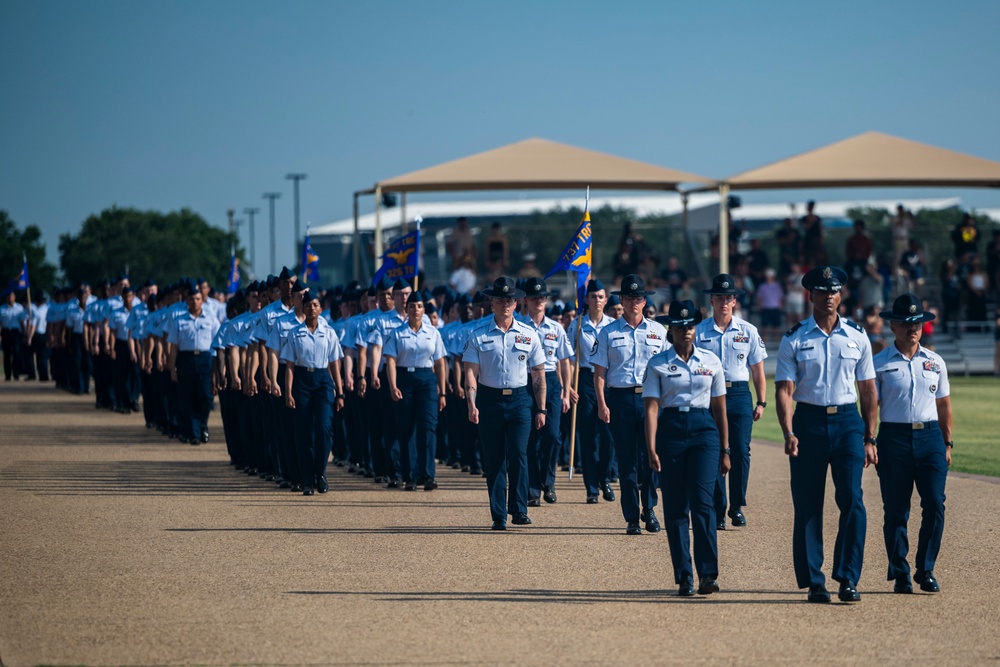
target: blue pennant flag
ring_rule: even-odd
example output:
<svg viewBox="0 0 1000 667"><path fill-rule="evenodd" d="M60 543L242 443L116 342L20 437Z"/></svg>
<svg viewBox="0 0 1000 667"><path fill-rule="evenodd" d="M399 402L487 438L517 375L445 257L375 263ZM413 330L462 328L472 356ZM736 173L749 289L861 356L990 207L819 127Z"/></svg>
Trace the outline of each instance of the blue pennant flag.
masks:
<svg viewBox="0 0 1000 667"><path fill-rule="evenodd" d="M23 255L23 262L21 271L19 275L15 280L13 286L17 290L26 290L30 288L30 283L26 255Z"/></svg>
<svg viewBox="0 0 1000 667"><path fill-rule="evenodd" d="M311 247L310 234L308 227L304 242L301 265L303 272L303 281L307 282L311 280L315 282L320 280L318 265L320 258Z"/></svg>
<svg viewBox="0 0 1000 667"><path fill-rule="evenodd" d="M566 247L553 267L545 277L547 279L556 273L563 271L573 271L577 273L577 308L582 309L584 304L587 284L592 268L592 246L593 240L589 210L585 210L582 223L569 243Z"/></svg>
<svg viewBox="0 0 1000 667"><path fill-rule="evenodd" d="M232 296L236 291L240 289L241 283L241 278L239 268L239 260L234 252L231 256L231 261L228 275L227 286L227 293Z"/></svg>
<svg viewBox="0 0 1000 667"><path fill-rule="evenodd" d="M382 264L373 277L373 284L378 283L384 275L393 280L400 278L410 280L417 276L418 267L420 231L419 224L417 230L398 238L389 245L382 257Z"/></svg>

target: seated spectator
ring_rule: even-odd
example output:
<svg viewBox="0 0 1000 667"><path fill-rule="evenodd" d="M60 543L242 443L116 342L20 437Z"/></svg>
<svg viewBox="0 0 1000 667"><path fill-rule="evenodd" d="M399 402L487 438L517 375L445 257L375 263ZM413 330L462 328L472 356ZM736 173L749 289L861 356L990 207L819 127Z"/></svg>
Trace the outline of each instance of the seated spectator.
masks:
<svg viewBox="0 0 1000 667"><path fill-rule="evenodd" d="M688 280L686 273L680 267L677 258L671 255L668 259L667 266L661 274L664 284L669 291L665 300L668 302L679 299L676 293L680 288L682 284Z"/></svg>
<svg viewBox="0 0 1000 667"><path fill-rule="evenodd" d="M464 216L458 218L456 227L451 233L446 242L446 249L452 261L452 267L458 269L464 260L469 263L468 268L475 272L477 264L477 250L474 238L468 226L467 220Z"/></svg>
<svg viewBox="0 0 1000 667"><path fill-rule="evenodd" d="M769 268L764 271L764 282L757 288L757 306L760 310L761 316L761 334L766 343L780 340L781 312L784 301L784 291L776 280L776 272Z"/></svg>
<svg viewBox="0 0 1000 667"><path fill-rule="evenodd" d="M526 279L536 277L541 278L543 275L535 264L537 257L535 253L526 253L523 258L523 265L516 277L520 279Z"/></svg>
<svg viewBox="0 0 1000 667"><path fill-rule="evenodd" d="M802 320L805 307L805 293L802 284L802 279L804 275L797 263L793 263L785 282L785 310L788 328L793 326Z"/></svg>
<svg viewBox="0 0 1000 667"><path fill-rule="evenodd" d="M780 276L783 280L790 273L793 265L801 263L801 236L795 225L795 221L790 217L784 220L783 227L776 232L775 239L778 246Z"/></svg>
<svg viewBox="0 0 1000 667"><path fill-rule="evenodd" d="M900 285L899 292L911 292L920 296L926 278L926 270L919 242L912 238L907 249L899 258L899 268L905 284Z"/></svg>
<svg viewBox="0 0 1000 667"><path fill-rule="evenodd" d="M454 290L460 294L470 294L477 284L477 277L472 267L473 263L469 257L459 258L458 267L449 277L449 283Z"/></svg>

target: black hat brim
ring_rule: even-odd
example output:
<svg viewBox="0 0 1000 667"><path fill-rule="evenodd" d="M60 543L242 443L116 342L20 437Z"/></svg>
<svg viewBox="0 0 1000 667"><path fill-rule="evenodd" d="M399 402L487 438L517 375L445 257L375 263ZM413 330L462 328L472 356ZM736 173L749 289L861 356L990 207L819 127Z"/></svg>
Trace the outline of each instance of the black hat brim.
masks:
<svg viewBox="0 0 1000 667"><path fill-rule="evenodd" d="M656 318L657 322L665 326L696 326L701 320L701 318L695 317L691 317L680 319L675 319L668 316L660 316Z"/></svg>
<svg viewBox="0 0 1000 667"><path fill-rule="evenodd" d="M733 288L728 290L718 290L710 289L702 290L702 293L706 295L722 295L741 296L746 294L746 290Z"/></svg>
<svg viewBox="0 0 1000 667"><path fill-rule="evenodd" d="M551 290L548 291L540 292L525 295L528 297L536 297L540 298L545 297L554 297L559 295L559 292Z"/></svg>
<svg viewBox="0 0 1000 667"><path fill-rule="evenodd" d="M879 315L882 319L891 322L893 321L907 323L922 323L932 321L936 319L936 315L933 313L925 311L921 313L904 317L896 315L891 311L882 311Z"/></svg>
<svg viewBox="0 0 1000 667"><path fill-rule="evenodd" d="M654 291L643 290L635 291L627 291L619 290L617 291L612 291L611 295L620 297L635 297L639 296L646 297L655 295L657 293Z"/></svg>
<svg viewBox="0 0 1000 667"><path fill-rule="evenodd" d="M489 298L508 298L517 299L524 298L526 295L524 291L516 288L511 292L507 293L498 293L493 290L493 288L489 288L482 291L483 295Z"/></svg>

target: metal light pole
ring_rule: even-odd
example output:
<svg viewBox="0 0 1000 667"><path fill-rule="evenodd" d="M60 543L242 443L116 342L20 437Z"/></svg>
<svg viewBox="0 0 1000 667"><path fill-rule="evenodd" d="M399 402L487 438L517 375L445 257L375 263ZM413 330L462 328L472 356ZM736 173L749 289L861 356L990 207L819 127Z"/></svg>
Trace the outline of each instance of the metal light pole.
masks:
<svg viewBox="0 0 1000 667"><path fill-rule="evenodd" d="M254 220L254 215L261 210L258 208L246 207L243 212L249 216L249 243L250 263L256 273L257 268L258 268L255 262L255 243Z"/></svg>
<svg viewBox="0 0 1000 667"><path fill-rule="evenodd" d="M281 197L281 193L272 192L263 194L263 198L268 199L270 204L270 256L271 260L270 269L271 274L276 273L276 244L275 221L275 200Z"/></svg>
<svg viewBox="0 0 1000 667"><path fill-rule="evenodd" d="M293 180L294 214L294 227L295 237L294 246L297 253L298 250L298 244L300 240L299 194L299 182L307 178L307 174L303 173L291 173L286 175L286 179Z"/></svg>

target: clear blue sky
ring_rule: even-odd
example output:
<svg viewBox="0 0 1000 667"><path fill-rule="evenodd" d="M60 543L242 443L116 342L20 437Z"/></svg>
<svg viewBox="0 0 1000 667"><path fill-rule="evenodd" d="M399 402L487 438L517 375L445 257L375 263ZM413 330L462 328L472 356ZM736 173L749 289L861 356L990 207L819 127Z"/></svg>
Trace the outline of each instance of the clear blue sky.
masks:
<svg viewBox="0 0 1000 667"><path fill-rule="evenodd" d="M279 261L292 261L292 184L283 177L292 170L309 173L301 188L301 219L319 224L351 215L352 192L391 176L534 136L538 136L719 178L869 130L876 130L1000 161L999 2L628 2L414 2L108 1L68 2L0 1L0 205L20 225L40 225L51 261L57 261L58 234L77 231L85 217L113 205L165 210L189 207L223 227L227 208L261 207L257 228L258 260L266 257L266 190L284 193L277 205ZM969 206L999 207L1000 191L894 191L746 194L747 202L859 196L961 196Z"/></svg>

